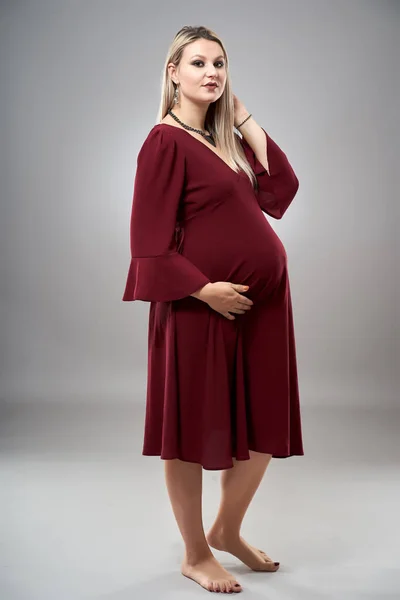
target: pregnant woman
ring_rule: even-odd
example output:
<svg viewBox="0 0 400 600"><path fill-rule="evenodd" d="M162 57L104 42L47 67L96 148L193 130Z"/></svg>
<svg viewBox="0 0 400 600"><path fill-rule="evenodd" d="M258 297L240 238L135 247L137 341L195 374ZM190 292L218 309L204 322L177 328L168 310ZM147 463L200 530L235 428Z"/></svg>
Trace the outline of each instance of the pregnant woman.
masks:
<svg viewBox="0 0 400 600"><path fill-rule="evenodd" d="M186 547L181 572L211 592L239 592L243 589L232 574L225 570L213 555L211 547L231 553L255 571L276 571L280 564L242 538L239 532L246 512L272 457L281 458L304 454L303 450L292 307L285 249L264 215L280 220L297 193L299 182L284 153L232 92L226 49L218 36L207 28L185 26L175 35L165 63L160 110L157 121L148 134L138 154L131 219L131 259L123 301L150 301L148 339L148 372L143 454L164 459L166 482L172 508ZM202 518L202 469L221 470L221 502L216 520L206 535Z"/></svg>

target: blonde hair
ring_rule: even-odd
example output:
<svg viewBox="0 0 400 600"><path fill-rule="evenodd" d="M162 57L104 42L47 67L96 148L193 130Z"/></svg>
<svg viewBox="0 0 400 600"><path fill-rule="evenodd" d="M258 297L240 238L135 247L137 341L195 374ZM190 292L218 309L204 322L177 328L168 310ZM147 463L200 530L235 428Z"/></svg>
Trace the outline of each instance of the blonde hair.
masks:
<svg viewBox="0 0 400 600"><path fill-rule="evenodd" d="M254 188L257 186L257 181L254 173L246 157L240 142L240 138L234 131L234 107L231 82L229 73L227 52L220 38L211 30L202 26L183 26L175 36L169 48L163 70L161 85L161 98L156 123L160 123L167 113L168 109L173 109L175 85L169 75L168 66L171 62L178 66L180 62L184 49L187 45L198 39L204 39L214 41L220 45L225 57L226 73L226 82L224 90L220 98L209 106L205 120L205 127L210 132L235 171L243 170L249 178Z"/></svg>

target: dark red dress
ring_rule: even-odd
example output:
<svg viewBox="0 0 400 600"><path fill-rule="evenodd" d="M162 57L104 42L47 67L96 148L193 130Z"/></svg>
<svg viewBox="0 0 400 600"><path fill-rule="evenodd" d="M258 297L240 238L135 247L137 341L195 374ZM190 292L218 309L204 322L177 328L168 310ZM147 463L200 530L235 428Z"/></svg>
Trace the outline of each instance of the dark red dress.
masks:
<svg viewBox="0 0 400 600"><path fill-rule="evenodd" d="M239 139L258 180L259 189L256 193L244 171L236 173L210 148L183 129L161 122L151 129L138 154L131 219L131 260L123 301L141 300L150 302L149 314L147 391L143 454L200 463L207 471L233 467L232 457L242 460L249 459L249 450L272 454L276 459L303 454L294 330L286 251L264 214L281 219L298 190L299 182L284 153L265 131L270 176L243 137ZM255 304L243 315L234 313L235 320L228 320L204 302L189 295L209 282L227 281L251 286L246 294Z"/></svg>

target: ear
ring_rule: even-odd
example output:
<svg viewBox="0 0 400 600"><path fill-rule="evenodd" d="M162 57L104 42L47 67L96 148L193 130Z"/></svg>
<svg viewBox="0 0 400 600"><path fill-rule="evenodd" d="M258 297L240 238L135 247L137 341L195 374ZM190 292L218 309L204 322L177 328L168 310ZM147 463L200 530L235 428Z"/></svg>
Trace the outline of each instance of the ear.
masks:
<svg viewBox="0 0 400 600"><path fill-rule="evenodd" d="M167 67L169 74L170 77L173 82L173 83L177 84L177 81L175 81L176 77L176 67L173 63L169 63Z"/></svg>

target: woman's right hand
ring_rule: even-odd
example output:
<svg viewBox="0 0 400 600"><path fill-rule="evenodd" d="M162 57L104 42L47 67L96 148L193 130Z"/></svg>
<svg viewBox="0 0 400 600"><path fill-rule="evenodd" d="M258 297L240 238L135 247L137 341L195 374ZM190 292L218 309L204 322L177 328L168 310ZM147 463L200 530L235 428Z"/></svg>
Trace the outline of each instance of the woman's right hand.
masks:
<svg viewBox="0 0 400 600"><path fill-rule="evenodd" d="M243 314L253 306L253 301L239 293L249 290L248 286L226 282L216 282L214 283L209 283L199 290L191 295L207 303L211 308L230 320L235 320L234 316L229 313L232 312L239 314Z"/></svg>

